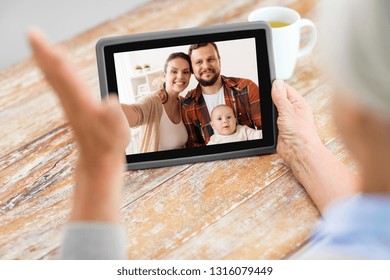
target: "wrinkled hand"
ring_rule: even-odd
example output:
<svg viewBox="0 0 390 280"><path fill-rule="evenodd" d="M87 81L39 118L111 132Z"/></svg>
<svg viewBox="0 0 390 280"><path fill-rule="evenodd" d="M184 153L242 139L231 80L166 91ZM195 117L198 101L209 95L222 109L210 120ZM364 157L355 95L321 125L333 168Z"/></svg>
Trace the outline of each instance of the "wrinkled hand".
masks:
<svg viewBox="0 0 390 280"><path fill-rule="evenodd" d="M317 133L312 113L310 108L303 97L298 94L292 87L280 80L276 80L273 84L272 93L272 98L278 110L279 117L277 121L279 132L277 148L277 152L290 167L297 180L303 185L310 196L321 212L333 201L340 198L352 195L359 191L359 178L355 175L341 162L331 153L330 153L322 143Z"/></svg>
<svg viewBox="0 0 390 280"><path fill-rule="evenodd" d="M116 97L110 97L100 103L94 99L86 84L78 77L74 67L59 49L49 44L41 33L32 29L29 33L29 39L36 61L59 98L66 115L73 130L79 147L79 156L75 175L76 185L74 206L72 216L72 220L88 220L119 221L118 213L122 183L121 175L124 168L124 151L129 142L130 136L127 121Z"/></svg>
<svg viewBox="0 0 390 280"><path fill-rule="evenodd" d="M277 152L287 164L293 168L300 160L299 156L308 149L323 146L318 135L311 110L304 98L293 88L281 80L275 80L272 89L272 98L274 103L278 110L278 118L277 123L279 131L277 150Z"/></svg>

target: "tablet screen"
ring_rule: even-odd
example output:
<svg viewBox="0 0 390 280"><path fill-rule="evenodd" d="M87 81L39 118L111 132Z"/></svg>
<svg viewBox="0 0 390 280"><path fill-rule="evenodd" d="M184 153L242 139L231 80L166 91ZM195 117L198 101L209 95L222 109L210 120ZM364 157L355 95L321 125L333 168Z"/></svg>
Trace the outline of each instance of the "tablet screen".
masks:
<svg viewBox="0 0 390 280"><path fill-rule="evenodd" d="M98 43L97 48L99 72L103 98L107 93L116 94L129 121L129 128L131 132L131 141L125 152L128 168L139 168L152 167L271 153L275 151L276 141L276 112L271 99L271 82L273 78L273 63L270 42L269 31L265 25L260 22L152 33L105 39Z"/></svg>

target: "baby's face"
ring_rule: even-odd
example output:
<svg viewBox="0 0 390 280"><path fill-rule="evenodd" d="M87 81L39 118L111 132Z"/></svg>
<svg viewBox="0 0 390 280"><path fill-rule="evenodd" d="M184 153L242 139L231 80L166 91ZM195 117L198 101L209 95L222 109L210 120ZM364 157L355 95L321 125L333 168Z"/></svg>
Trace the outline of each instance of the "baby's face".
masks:
<svg viewBox="0 0 390 280"><path fill-rule="evenodd" d="M234 115L233 111L230 107L226 106L221 106L216 108L215 108L212 113L211 122L213 129L217 131L219 135L228 135L233 134L236 130L236 119Z"/></svg>

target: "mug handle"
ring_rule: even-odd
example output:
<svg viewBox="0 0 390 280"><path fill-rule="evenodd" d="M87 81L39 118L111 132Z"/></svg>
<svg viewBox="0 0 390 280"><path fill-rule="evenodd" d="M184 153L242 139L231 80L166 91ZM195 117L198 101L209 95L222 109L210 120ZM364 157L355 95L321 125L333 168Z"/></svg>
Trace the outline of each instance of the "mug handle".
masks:
<svg viewBox="0 0 390 280"><path fill-rule="evenodd" d="M308 27L311 29L310 40L307 45L303 48L300 49L298 53L298 58L304 56L310 52L313 48L316 42L317 38L317 32L316 28L314 24L311 20L307 19L301 19L299 22L300 31L303 27Z"/></svg>

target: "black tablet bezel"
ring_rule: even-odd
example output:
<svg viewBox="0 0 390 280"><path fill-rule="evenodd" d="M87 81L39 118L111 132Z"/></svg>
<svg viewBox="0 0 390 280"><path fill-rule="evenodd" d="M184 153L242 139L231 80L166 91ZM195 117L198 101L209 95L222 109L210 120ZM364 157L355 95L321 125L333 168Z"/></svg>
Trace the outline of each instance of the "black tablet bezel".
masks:
<svg viewBox="0 0 390 280"><path fill-rule="evenodd" d="M274 153L276 149L277 135L277 128L276 124L277 112L271 98L271 90L272 82L275 78L272 45L271 30L267 23L260 22L251 22L247 23L229 24L224 25L196 28L138 34L115 37L104 38L98 41L96 48L101 95L103 99L109 94L118 94L114 57L114 53L149 49L193 44L212 41L214 42L241 39L254 38L256 43L258 84L260 92L260 101L263 135L263 139L222 144L195 148L191 148L126 155L126 161L127 169L135 169L148 168L224 159Z"/></svg>

